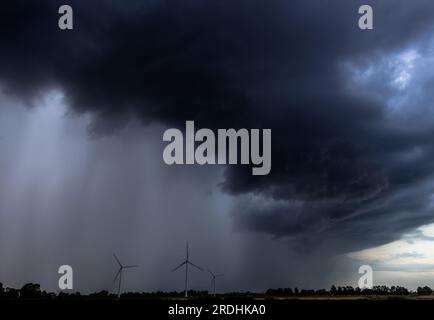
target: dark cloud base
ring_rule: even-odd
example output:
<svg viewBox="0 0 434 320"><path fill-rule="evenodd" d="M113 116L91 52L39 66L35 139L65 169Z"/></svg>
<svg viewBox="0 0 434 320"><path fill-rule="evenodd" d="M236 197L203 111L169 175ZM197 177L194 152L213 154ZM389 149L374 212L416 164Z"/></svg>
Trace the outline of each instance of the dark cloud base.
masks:
<svg viewBox="0 0 434 320"><path fill-rule="evenodd" d="M403 232L434 220L429 205L430 188L426 186L434 171L432 134L434 126L426 125L410 130L389 116L386 103L366 94L358 94L349 89L350 76L342 66L349 61L361 65L428 37L434 23L432 16L433 2L421 0L397 4L393 1L370 2L375 8L376 23L374 32L362 32L357 29L357 8L367 1L186 1L131 1L126 4L115 1L69 1L75 12L75 30L66 32L57 29L59 1L17 1L0 3L0 38L0 83L8 93L26 101L51 88L63 90L68 106L75 112L97 115L91 129L96 134L114 133L134 117L146 124L153 121L169 126L181 125L187 120L194 120L200 127L221 128L234 127L273 128L272 174L264 177L252 176L248 168L232 167L226 169L222 190L241 199L233 215L240 228L267 233L277 237L289 237L296 246L316 248L323 238L333 251L353 250L393 240ZM416 147L423 151L419 158L405 158Z"/></svg>

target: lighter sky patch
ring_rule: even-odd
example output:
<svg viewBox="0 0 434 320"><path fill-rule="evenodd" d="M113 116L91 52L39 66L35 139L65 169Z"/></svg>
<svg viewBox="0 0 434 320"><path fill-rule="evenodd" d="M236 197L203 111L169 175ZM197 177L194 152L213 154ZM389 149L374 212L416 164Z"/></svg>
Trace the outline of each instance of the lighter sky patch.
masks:
<svg viewBox="0 0 434 320"><path fill-rule="evenodd" d="M394 71L392 78L391 84L400 90L404 90L407 86L411 80L413 75L413 71L418 58L420 58L419 53L415 50L409 50L400 54L391 61L392 65L391 67Z"/></svg>
<svg viewBox="0 0 434 320"><path fill-rule="evenodd" d="M412 233L404 234L401 239L388 244L372 248L350 253L347 256L352 259L359 261L360 264L367 264L373 267L376 277L376 285L387 283L406 285L413 289L418 285L434 285L434 223L420 227Z"/></svg>

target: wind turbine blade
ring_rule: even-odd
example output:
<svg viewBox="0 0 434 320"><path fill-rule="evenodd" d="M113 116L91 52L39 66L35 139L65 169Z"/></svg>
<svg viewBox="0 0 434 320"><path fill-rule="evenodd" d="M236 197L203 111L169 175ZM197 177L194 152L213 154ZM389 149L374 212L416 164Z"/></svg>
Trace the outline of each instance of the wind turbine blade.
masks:
<svg viewBox="0 0 434 320"><path fill-rule="evenodd" d="M120 261L116 255L114 253L113 256L119 265L121 268L122 266L122 265Z"/></svg>
<svg viewBox="0 0 434 320"><path fill-rule="evenodd" d="M128 265L126 266L122 267L124 268L136 268L140 266L137 265Z"/></svg>
<svg viewBox="0 0 434 320"><path fill-rule="evenodd" d="M210 273L212 277L215 277L214 273L209 269L207 271Z"/></svg>
<svg viewBox="0 0 434 320"><path fill-rule="evenodd" d="M188 240L186 243L186 261L188 261L189 257L189 249Z"/></svg>
<svg viewBox="0 0 434 320"><path fill-rule="evenodd" d="M203 268L200 267L196 265L189 261L188 262L189 264L193 266L202 271L203 271Z"/></svg>
<svg viewBox="0 0 434 320"><path fill-rule="evenodd" d="M122 268L120 268L117 273L115 277L113 282L117 282L116 281L122 270Z"/></svg>
<svg viewBox="0 0 434 320"><path fill-rule="evenodd" d="M170 271L174 272L175 271L187 263L185 260L184 262L183 262L178 266L172 270Z"/></svg>

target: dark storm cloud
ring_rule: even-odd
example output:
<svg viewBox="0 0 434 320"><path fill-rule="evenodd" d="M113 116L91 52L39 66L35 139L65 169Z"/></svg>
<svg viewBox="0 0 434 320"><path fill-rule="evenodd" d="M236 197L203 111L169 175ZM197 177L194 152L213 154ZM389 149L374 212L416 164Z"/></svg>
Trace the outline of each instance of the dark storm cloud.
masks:
<svg viewBox="0 0 434 320"><path fill-rule="evenodd" d="M217 128L234 127L273 128L272 173L267 177L252 176L247 168L233 167L226 169L222 190L242 198L234 219L245 229L265 232L279 237L288 235L304 245L316 245L322 237L345 244L334 246L344 250L390 241L405 231L432 220L426 188L420 186L433 172L433 146L430 142L434 127L406 128L389 118L385 102L350 90L348 84L351 80L344 67L347 62L363 65L427 37L432 29L432 1L416 1L400 3L393 1L372 2L375 12L375 31L362 32L357 27L359 1L135 1L122 4L117 1L69 1L75 12L75 31L57 30L57 7L64 2L50 1L1 3L0 28L0 82L11 94L28 99L51 87L63 89L70 108L79 113L90 112L98 116L91 129L97 132L111 132L133 117L145 122L157 121L167 125L181 125L187 120L195 120L198 126ZM405 157L418 147L422 153L417 157ZM406 191L414 196L407 200Z"/></svg>

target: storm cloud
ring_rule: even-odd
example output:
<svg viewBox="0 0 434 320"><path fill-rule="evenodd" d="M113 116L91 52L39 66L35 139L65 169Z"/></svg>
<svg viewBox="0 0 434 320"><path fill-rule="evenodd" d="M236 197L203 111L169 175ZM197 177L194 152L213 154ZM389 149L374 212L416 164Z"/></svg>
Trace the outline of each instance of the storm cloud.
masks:
<svg viewBox="0 0 434 320"><path fill-rule="evenodd" d="M433 78L434 74L433 1L425 0L398 3L394 1L200 1L193 0L159 1L129 1L127 5L116 1L68 1L74 10L74 31L62 31L57 28L58 8L65 1L17 1L0 3L0 83L4 93L32 106L34 98L50 90L62 91L64 102L72 113L93 115L88 131L95 136L114 135L134 121L160 127L183 126L186 120L194 120L197 126L211 128L272 128L272 173L264 177L252 176L248 167L227 166L218 188L236 202L230 214L237 228L282 238L297 252L318 251L336 254L379 245L397 239L405 232L434 221L432 210L432 177L434 170ZM358 29L358 6L371 3L375 13L375 27L371 32Z"/></svg>

